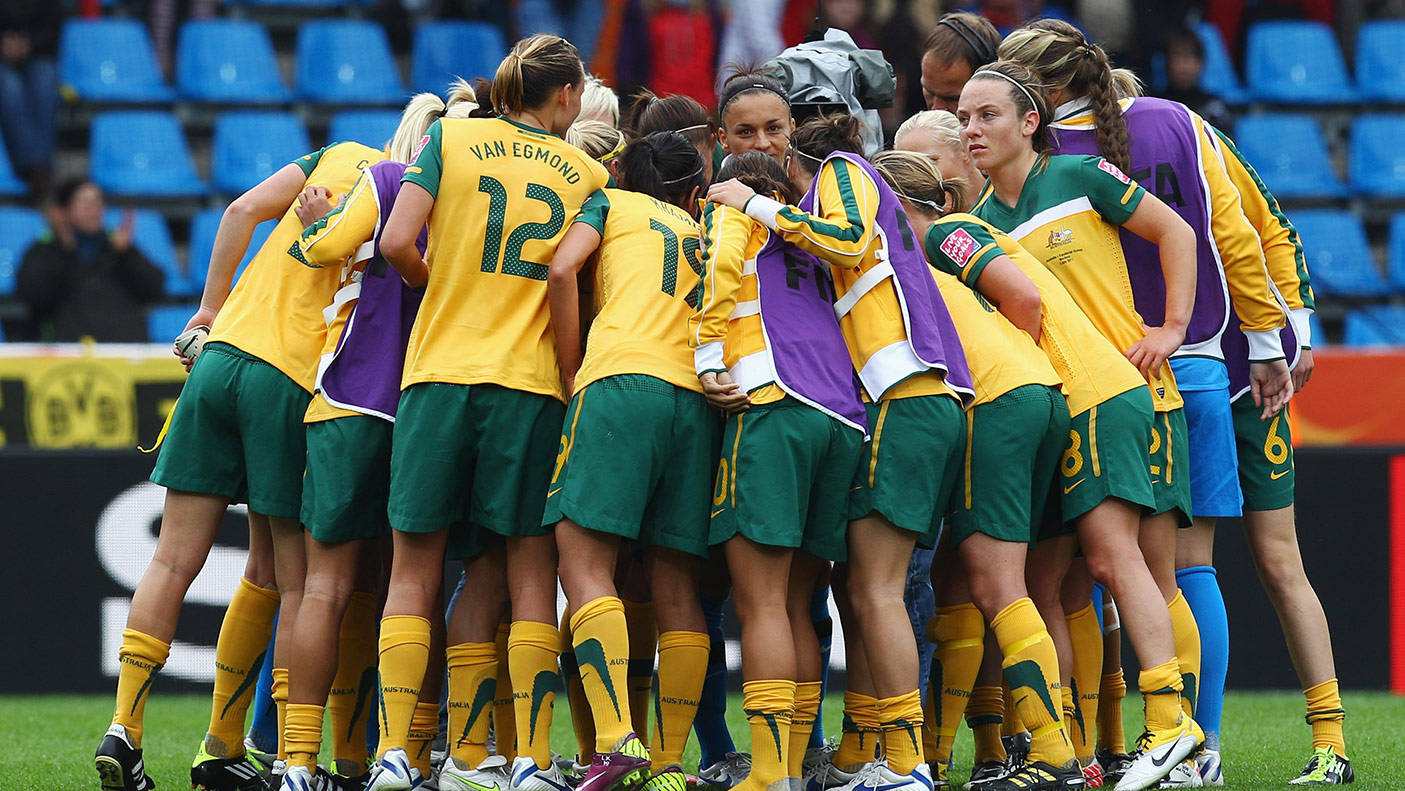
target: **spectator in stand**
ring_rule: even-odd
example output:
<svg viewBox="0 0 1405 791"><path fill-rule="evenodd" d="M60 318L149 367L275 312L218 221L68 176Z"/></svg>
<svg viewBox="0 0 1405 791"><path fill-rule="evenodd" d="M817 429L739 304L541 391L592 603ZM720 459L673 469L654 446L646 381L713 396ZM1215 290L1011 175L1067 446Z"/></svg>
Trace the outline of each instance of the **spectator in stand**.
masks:
<svg viewBox="0 0 1405 791"><path fill-rule="evenodd" d="M1193 31L1182 27L1175 28L1167 35L1165 56L1168 85L1162 97L1184 104L1218 129L1229 129L1233 119L1229 108L1222 99L1203 90L1199 85L1204 66L1204 51L1202 42Z"/></svg>
<svg viewBox="0 0 1405 791"><path fill-rule="evenodd" d="M52 167L58 94L56 57L59 31L63 18L63 5L51 0L5 0L0 6L0 128L7 145L11 161L18 174L29 182L32 194L41 196L47 188Z"/></svg>
<svg viewBox="0 0 1405 791"><path fill-rule="evenodd" d="M162 298L165 275L135 248L132 235L133 215L129 209L120 225L109 233L104 228L104 200L99 186L81 179L61 183L49 212L51 229L27 251L17 275L16 295L29 308L30 341L71 342L88 336L103 342L145 342L147 337L144 307Z"/></svg>

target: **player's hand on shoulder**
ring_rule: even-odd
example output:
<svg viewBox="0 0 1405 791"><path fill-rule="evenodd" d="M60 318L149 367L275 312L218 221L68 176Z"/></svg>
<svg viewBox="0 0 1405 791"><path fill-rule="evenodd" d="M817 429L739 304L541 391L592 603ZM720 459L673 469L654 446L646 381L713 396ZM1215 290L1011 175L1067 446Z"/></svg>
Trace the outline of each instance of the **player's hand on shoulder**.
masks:
<svg viewBox="0 0 1405 791"><path fill-rule="evenodd" d="M335 208L335 204L330 200L332 196L329 190L321 186L314 185L306 188L299 194L294 210L299 221L305 229L324 217Z"/></svg>

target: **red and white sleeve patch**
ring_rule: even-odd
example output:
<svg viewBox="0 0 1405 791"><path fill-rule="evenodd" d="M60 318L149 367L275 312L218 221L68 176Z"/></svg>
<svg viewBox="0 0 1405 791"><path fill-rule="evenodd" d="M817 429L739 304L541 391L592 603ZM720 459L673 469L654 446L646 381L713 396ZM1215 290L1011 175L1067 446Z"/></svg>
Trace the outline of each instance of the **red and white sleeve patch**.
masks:
<svg viewBox="0 0 1405 791"><path fill-rule="evenodd" d="M431 139L430 135L425 134L418 143L410 159L411 162L417 160L420 154Z"/></svg>
<svg viewBox="0 0 1405 791"><path fill-rule="evenodd" d="M965 229L957 229L946 238L941 245L940 250L945 254L960 268L964 268L978 248L977 242Z"/></svg>
<svg viewBox="0 0 1405 791"><path fill-rule="evenodd" d="M1099 169L1111 175L1116 178L1121 182L1125 184L1130 184L1130 179L1115 165L1106 160L1100 158L1097 165Z"/></svg>

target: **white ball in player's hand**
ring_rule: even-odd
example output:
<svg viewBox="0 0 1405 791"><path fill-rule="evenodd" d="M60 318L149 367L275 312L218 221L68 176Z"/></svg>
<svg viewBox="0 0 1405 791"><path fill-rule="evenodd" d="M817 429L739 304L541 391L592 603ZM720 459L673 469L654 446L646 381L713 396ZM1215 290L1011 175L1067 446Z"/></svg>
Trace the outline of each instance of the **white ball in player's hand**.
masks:
<svg viewBox="0 0 1405 791"><path fill-rule="evenodd" d="M204 343L210 332L210 327L202 324L187 330L177 337L174 343L175 349L180 356L194 361L202 351Z"/></svg>

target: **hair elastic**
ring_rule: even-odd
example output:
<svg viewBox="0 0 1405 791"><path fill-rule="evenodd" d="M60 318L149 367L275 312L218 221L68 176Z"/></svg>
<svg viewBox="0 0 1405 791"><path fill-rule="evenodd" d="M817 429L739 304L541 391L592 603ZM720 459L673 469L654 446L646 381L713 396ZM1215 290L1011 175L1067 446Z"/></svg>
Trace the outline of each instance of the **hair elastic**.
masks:
<svg viewBox="0 0 1405 791"><path fill-rule="evenodd" d="M693 131L709 129L711 125L709 121L704 123L696 124L672 131L681 134Z"/></svg>
<svg viewBox="0 0 1405 791"><path fill-rule="evenodd" d="M742 94L752 90L762 90L770 92L780 97L789 109L791 105L790 97L785 92L774 87L760 82L752 82L746 86L736 89L726 101L720 106L718 111L719 117L725 114L725 108L738 98Z"/></svg>
<svg viewBox="0 0 1405 791"><path fill-rule="evenodd" d="M992 75L997 76L1009 82L1018 88L1027 98L1030 102L1036 114L1039 114L1039 106L1032 94L1027 88L1014 78L1008 75L993 69L985 69L983 68L975 73L973 77L984 75Z"/></svg>
<svg viewBox="0 0 1405 791"><path fill-rule="evenodd" d="M986 65L996 60L997 54L988 41L978 33L963 19L952 17L948 15L939 20L938 25L946 27L956 33L971 49L980 61L977 66Z"/></svg>
<svg viewBox="0 0 1405 791"><path fill-rule="evenodd" d="M617 157L623 150L626 146L627 140L625 134L621 131L617 129L618 139L617 145L609 152L596 160L602 165L607 163Z"/></svg>
<svg viewBox="0 0 1405 791"><path fill-rule="evenodd" d="M934 210L939 212L943 211L943 207L932 201L913 198L893 188L894 194L901 199L914 204L922 204L930 207Z"/></svg>
<svg viewBox="0 0 1405 791"><path fill-rule="evenodd" d="M706 162L697 170L692 173L682 177L666 180L662 180L662 184L669 185L690 180L702 174L706 167Z"/></svg>
<svg viewBox="0 0 1405 791"><path fill-rule="evenodd" d="M802 151L792 143L790 144L789 150L799 155L816 163L822 164L826 160L814 156Z"/></svg>

